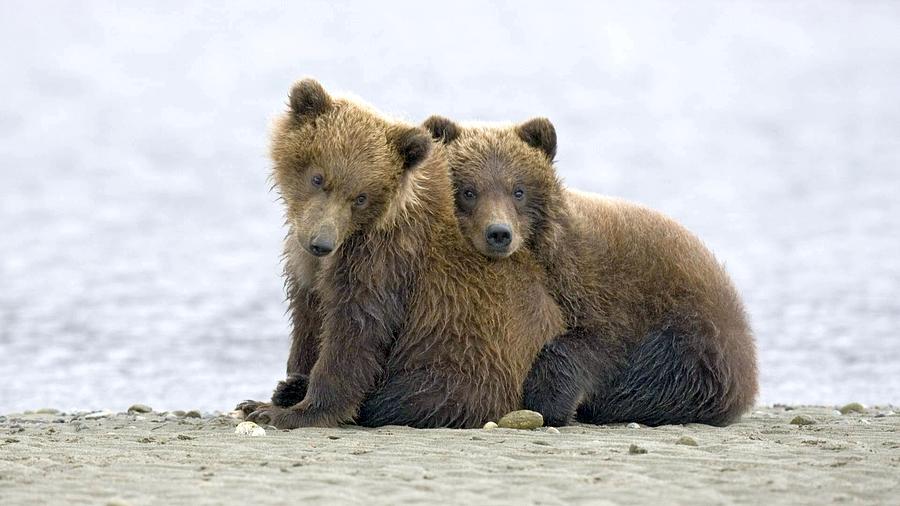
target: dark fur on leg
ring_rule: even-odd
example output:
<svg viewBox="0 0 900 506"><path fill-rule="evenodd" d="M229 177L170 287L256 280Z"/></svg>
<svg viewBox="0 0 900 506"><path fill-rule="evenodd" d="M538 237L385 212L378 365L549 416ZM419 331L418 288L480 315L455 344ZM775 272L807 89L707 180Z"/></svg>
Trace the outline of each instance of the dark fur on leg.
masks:
<svg viewBox="0 0 900 506"><path fill-rule="evenodd" d="M272 395L272 404L279 407L290 407L302 401L305 397L308 385L308 376L304 375L293 375L278 383L278 384Z"/></svg>
<svg viewBox="0 0 900 506"><path fill-rule="evenodd" d="M599 337L587 333L585 329L575 328L547 343L541 351L525 381L523 396L523 407L542 413L546 426L564 426L570 422L580 402L597 387L597 378L609 376L616 369L609 359L613 354L601 353L597 351L603 346Z"/></svg>
<svg viewBox="0 0 900 506"><path fill-rule="evenodd" d="M725 389L724 376L728 373L717 369L717 364L723 362L708 351L704 352L693 347L691 342L673 329L664 329L649 336L630 354L628 366L605 393L601 393L585 402L578 410L577 417L579 421L598 424L622 422L635 422L651 426L694 422L719 426L726 425L741 415L745 406L729 406L726 402L729 398Z"/></svg>

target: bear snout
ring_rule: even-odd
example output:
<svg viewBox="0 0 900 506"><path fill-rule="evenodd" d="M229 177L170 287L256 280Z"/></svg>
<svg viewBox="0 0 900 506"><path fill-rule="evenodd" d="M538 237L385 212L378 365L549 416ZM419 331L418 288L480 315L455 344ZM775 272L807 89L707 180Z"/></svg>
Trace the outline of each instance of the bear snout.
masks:
<svg viewBox="0 0 900 506"><path fill-rule="evenodd" d="M308 249L310 253L317 257L324 257L331 253L335 248L335 242L333 238L326 237L318 235L311 239Z"/></svg>
<svg viewBox="0 0 900 506"><path fill-rule="evenodd" d="M508 248L512 241L512 230L510 226L506 224L491 224L486 228L485 235L485 239L490 248L496 251L504 251Z"/></svg>

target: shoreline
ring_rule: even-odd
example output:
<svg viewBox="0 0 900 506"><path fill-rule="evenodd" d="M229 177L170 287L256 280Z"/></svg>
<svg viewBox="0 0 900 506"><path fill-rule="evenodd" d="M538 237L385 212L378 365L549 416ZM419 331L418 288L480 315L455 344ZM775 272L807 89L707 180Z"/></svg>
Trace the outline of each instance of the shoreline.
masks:
<svg viewBox="0 0 900 506"><path fill-rule="evenodd" d="M816 504L839 501L900 502L900 408L886 404L843 414L831 406L775 406L758 408L725 429L697 424L633 428L626 424L599 426L577 424L554 431L501 429L415 429L393 426L371 429L350 426L282 431L271 429L256 437L234 434L240 420L224 414L178 413L62 413L51 410L0 416L0 497L7 504L153 504L165 501L196 504L253 503L261 504L346 502L373 504L421 503L562 504L638 504L664 499L668 503L771 503Z"/></svg>

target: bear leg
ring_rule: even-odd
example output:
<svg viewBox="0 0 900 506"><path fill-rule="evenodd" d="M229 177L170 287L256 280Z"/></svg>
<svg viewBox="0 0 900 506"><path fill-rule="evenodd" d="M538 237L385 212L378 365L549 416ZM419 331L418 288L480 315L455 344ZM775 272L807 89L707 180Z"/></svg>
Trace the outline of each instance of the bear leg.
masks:
<svg viewBox="0 0 900 506"><path fill-rule="evenodd" d="M583 399L592 393L598 382L598 378L609 376L615 368L612 359L616 354L603 352L604 347L599 338L581 328L575 328L555 338L544 346L534 363L525 381L523 395L523 404L525 408L542 413L546 426L563 426L569 423Z"/></svg>
<svg viewBox="0 0 900 506"><path fill-rule="evenodd" d="M743 407L731 406L725 383L724 371L717 365L722 357L711 356L710 352L702 352L697 339L686 339L684 335L672 329L664 329L649 335L629 356L628 365L604 392L599 392L580 406L577 415L579 421L597 424L624 422L635 422L651 426L688 423L703 423L713 425L726 425L739 415Z"/></svg>

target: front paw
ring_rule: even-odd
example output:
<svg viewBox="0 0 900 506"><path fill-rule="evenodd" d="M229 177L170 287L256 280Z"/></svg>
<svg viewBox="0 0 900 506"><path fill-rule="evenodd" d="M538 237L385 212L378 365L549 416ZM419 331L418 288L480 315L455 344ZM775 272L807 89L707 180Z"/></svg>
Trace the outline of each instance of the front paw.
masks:
<svg viewBox="0 0 900 506"><path fill-rule="evenodd" d="M302 411L296 408L289 409L271 405L264 405L257 409L244 418L255 423L262 426L270 425L280 429L294 429L303 426L302 422L303 418Z"/></svg>
<svg viewBox="0 0 900 506"><path fill-rule="evenodd" d="M290 407L302 401L306 394L308 383L308 376L304 375L293 375L288 377L283 381L279 382L273 393L272 400L272 404L279 407Z"/></svg>
<svg viewBox="0 0 900 506"><path fill-rule="evenodd" d="M235 408L236 411L240 411L243 415L244 419L247 419L248 415L262 408L270 406L270 404L259 401L249 400L245 400L237 405Z"/></svg>

